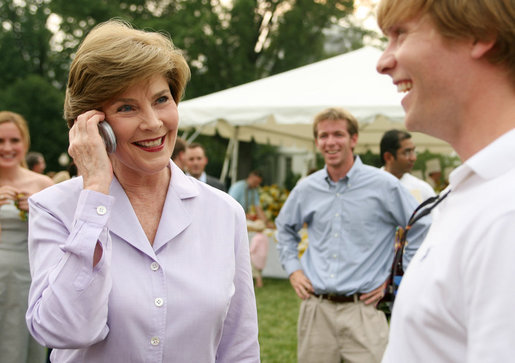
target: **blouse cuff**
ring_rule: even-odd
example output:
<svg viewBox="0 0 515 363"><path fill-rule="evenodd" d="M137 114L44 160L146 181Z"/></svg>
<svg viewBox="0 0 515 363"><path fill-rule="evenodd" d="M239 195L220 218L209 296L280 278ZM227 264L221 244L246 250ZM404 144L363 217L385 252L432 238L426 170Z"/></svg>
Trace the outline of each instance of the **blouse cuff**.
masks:
<svg viewBox="0 0 515 363"><path fill-rule="evenodd" d="M74 217L73 228L65 245L63 251L76 256L83 262L77 264L73 263L76 276L74 285L76 289L80 290L87 286L93 275L93 271L99 269L103 264L107 248L108 237L107 224L114 200L114 197L93 191L83 190L80 195ZM93 268L93 261L94 253L97 242L100 243L103 251L102 258L95 268Z"/></svg>

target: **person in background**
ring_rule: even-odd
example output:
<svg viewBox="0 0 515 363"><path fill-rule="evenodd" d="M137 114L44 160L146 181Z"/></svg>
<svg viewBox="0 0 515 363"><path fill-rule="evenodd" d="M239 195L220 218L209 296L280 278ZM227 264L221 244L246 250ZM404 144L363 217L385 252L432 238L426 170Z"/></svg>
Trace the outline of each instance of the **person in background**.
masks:
<svg viewBox="0 0 515 363"><path fill-rule="evenodd" d="M405 131L393 129L384 133L380 143L380 152L381 160L384 166L384 170L392 174L399 179L402 184L406 187L419 203L421 203L431 197L436 195L432 187L426 182L410 174L417 158L415 150L415 146L411 138L411 134Z"/></svg>
<svg viewBox="0 0 515 363"><path fill-rule="evenodd" d="M253 276L256 282L255 287L263 287L262 271L265 267L268 254L269 242L268 237L264 232L266 228L274 228L273 222L269 221L264 212L260 203L259 188L263 180L262 173L258 170L253 170L248 175L246 179L238 181L231 186L228 192L232 197L238 201L245 211L247 220L247 228L251 235L250 242L251 262L253 270Z"/></svg>
<svg viewBox="0 0 515 363"><path fill-rule="evenodd" d="M511 0L441 0L437 1L415 0L381 0L378 6L378 23L388 39L387 47L377 63L377 71L391 77L398 90L406 93L401 102L406 114L405 123L408 130L422 132L449 142L464 163L450 174L448 187L435 210L431 229L404 276L393 308L390 339L383 361L389 363L513 362L515 355L515 262L515 25L515 2Z"/></svg>
<svg viewBox="0 0 515 363"><path fill-rule="evenodd" d="M256 303L253 289L245 216L240 206L230 197L183 173L170 159L177 137L179 117L177 107L191 72L183 56L164 33L136 30L123 21L112 20L95 26L81 43L71 65L65 98L64 115L69 127L69 153L77 167L79 176L63 182L32 196L29 200L31 210L29 244L32 278L26 321L33 336L40 342L53 348L51 362L97 363L128 362L235 362L258 363L259 353ZM106 119L109 123L117 140L116 150L108 154L97 125Z"/></svg>
<svg viewBox="0 0 515 363"><path fill-rule="evenodd" d="M268 254L269 244L268 236L264 233L266 228L266 227L262 220L251 221L253 222L248 221L247 228L251 235L250 246L250 256L252 268L252 274L255 281L255 286L259 288L263 287L264 285L262 273L264 268L265 268Z"/></svg>
<svg viewBox="0 0 515 363"><path fill-rule="evenodd" d="M436 157L435 159L431 159L426 162L426 173L428 177L428 180L433 189L438 193L439 193L447 187L448 183L445 178L442 172L439 158L438 160Z"/></svg>
<svg viewBox="0 0 515 363"><path fill-rule="evenodd" d="M205 173L205 168L208 162L208 158L206 156L204 147L198 143L192 143L187 146L185 158L186 162L186 169L188 174L203 182L207 183L207 184L225 192L226 190L225 185L221 181L216 178Z"/></svg>
<svg viewBox="0 0 515 363"><path fill-rule="evenodd" d="M258 170L253 170L248 175L246 179L238 181L231 186L228 192L232 197L238 201L245 211L247 219L254 220L259 219L263 221L266 226L270 224L261 206L259 192L259 187L263 180L262 173Z"/></svg>
<svg viewBox="0 0 515 363"><path fill-rule="evenodd" d="M0 111L0 361L4 363L37 363L46 361L46 348L38 344L30 335L26 325L24 317L26 312L30 283L30 275L27 240L28 236L28 230L27 221L29 208L27 198L31 195L54 184L49 177L25 168L25 157L30 145L30 139L28 127L24 118L17 113L6 111Z"/></svg>
<svg viewBox="0 0 515 363"><path fill-rule="evenodd" d="M187 170L186 169L186 162L185 157L187 144L185 140L179 137L177 137L174 149L171 158L174 163L183 171Z"/></svg>
<svg viewBox="0 0 515 363"><path fill-rule="evenodd" d="M26 157L26 161L27 167L28 169L37 173L43 174L46 168L45 158L44 157L42 153L32 151L27 153Z"/></svg>
<svg viewBox="0 0 515 363"><path fill-rule="evenodd" d="M298 323L298 363L322 362L327 363L339 363L343 360L350 363L373 363L381 360L388 338L388 324L384 313L376 308L377 303L384 297L385 287L390 274L394 252L394 238L397 227L405 225L417 205L415 200L393 175L363 164L352 152L358 141L358 123L352 114L341 108L329 108L316 115L313 125L315 144L325 160L325 168L308 176L297 184L290 194L276 219L278 247L281 262L297 295L302 299ZM422 241L430 221L425 217L411 232L403 261L406 266ZM301 238L298 232L306 224L308 229L309 245L299 261L298 246Z"/></svg>

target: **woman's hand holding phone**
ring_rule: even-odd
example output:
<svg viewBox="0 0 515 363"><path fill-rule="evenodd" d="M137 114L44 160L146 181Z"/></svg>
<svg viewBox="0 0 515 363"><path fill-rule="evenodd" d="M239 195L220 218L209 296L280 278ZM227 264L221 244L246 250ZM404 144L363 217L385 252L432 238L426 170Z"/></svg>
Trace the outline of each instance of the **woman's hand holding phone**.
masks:
<svg viewBox="0 0 515 363"><path fill-rule="evenodd" d="M108 194L110 185L113 178L113 170L111 162L106 151L106 145L102 139L99 129L99 122L105 122L105 114L97 110L90 110L78 116L69 133L69 139L70 145L68 151L71 157L73 158L79 173L83 178L84 189L94 190L103 193Z"/></svg>

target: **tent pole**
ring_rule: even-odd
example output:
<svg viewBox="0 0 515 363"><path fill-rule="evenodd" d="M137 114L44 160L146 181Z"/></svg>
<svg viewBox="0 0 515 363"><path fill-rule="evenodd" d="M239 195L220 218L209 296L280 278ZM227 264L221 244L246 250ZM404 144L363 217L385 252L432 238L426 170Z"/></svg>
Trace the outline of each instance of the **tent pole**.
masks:
<svg viewBox="0 0 515 363"><path fill-rule="evenodd" d="M224 161L221 173L219 180L225 184L225 180L227 176L228 172L229 166L230 157L233 151L235 138L233 136L229 141L225 154L224 159Z"/></svg>
<svg viewBox="0 0 515 363"><path fill-rule="evenodd" d="M238 132L239 134L239 126L235 126L233 138L234 139L234 143L232 152L231 169L231 185L235 183L237 180L238 155L239 149Z"/></svg>
<svg viewBox="0 0 515 363"><path fill-rule="evenodd" d="M197 136L201 134L206 125L202 125L199 127L197 127L192 135L188 137L188 138L186 141L187 144L189 144L193 142L196 138Z"/></svg>
<svg viewBox="0 0 515 363"><path fill-rule="evenodd" d="M183 135L177 135L180 137L185 140L186 140L189 134L188 130L184 130L182 134Z"/></svg>

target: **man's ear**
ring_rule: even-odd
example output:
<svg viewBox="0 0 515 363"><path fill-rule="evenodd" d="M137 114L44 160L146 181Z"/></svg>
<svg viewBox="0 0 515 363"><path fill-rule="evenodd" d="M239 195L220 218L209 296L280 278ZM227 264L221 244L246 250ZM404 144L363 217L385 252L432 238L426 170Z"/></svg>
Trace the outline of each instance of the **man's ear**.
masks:
<svg viewBox="0 0 515 363"><path fill-rule="evenodd" d="M355 147L357 144L359 135L356 133L352 135L351 134L350 141L350 145L352 150L354 151Z"/></svg>
<svg viewBox="0 0 515 363"><path fill-rule="evenodd" d="M494 39L488 40L475 40L473 44L472 43L471 54L472 58L477 59L484 57L486 53L492 49L495 44L495 37Z"/></svg>
<svg viewBox="0 0 515 363"><path fill-rule="evenodd" d="M395 160L395 156L390 152L389 153L388 151L383 154L383 159L384 157L385 162L390 162L394 160Z"/></svg>

